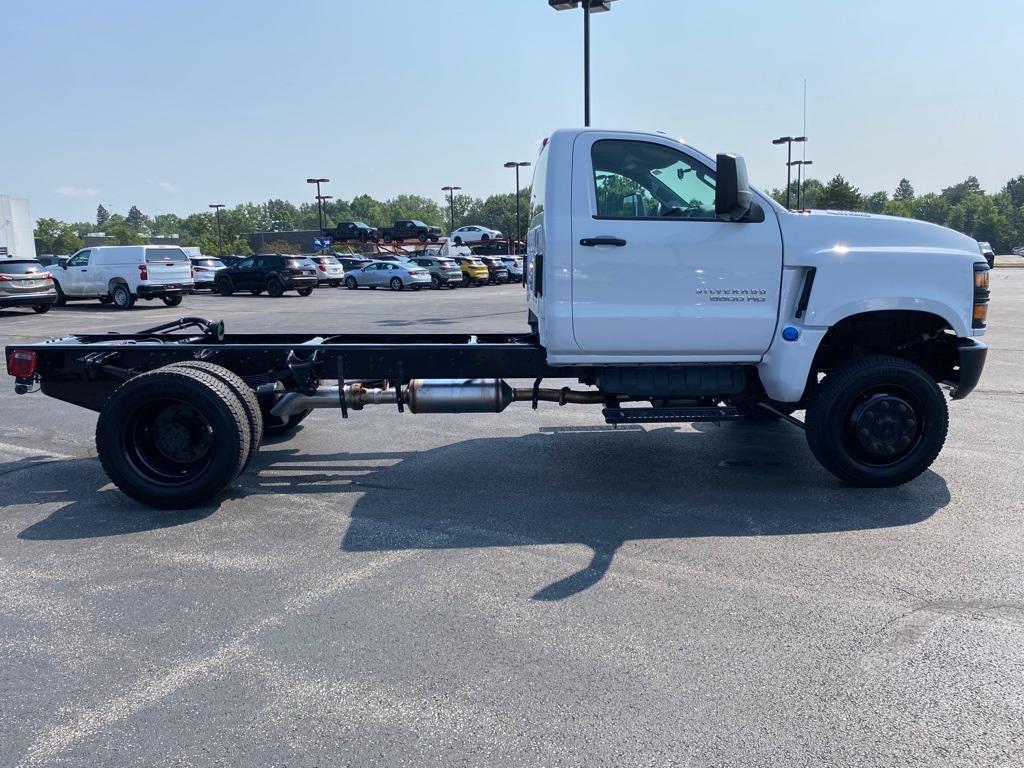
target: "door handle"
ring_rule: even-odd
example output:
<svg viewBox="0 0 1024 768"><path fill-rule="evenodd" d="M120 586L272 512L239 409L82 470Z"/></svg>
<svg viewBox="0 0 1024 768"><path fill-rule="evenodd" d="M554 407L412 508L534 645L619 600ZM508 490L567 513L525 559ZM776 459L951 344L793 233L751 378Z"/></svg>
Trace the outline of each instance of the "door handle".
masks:
<svg viewBox="0 0 1024 768"><path fill-rule="evenodd" d="M605 245L621 247L627 244L625 240L617 237L597 237L593 238L584 238L579 241L581 246L596 246Z"/></svg>

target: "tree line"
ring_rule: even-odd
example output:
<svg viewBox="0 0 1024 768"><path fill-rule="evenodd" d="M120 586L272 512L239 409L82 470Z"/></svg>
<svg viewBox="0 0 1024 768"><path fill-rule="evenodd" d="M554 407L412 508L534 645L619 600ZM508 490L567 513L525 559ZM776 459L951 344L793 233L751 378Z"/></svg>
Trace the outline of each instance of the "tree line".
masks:
<svg viewBox="0 0 1024 768"><path fill-rule="evenodd" d="M35 233L38 253L69 254L82 247L84 235L95 232L104 232L113 244L122 245L141 244L153 236L180 235L182 245L200 247L203 253L218 254L218 217L224 253L247 254L253 252L245 235L258 232L282 232L294 230L317 230L319 226L318 207L312 203L295 204L281 199L272 199L262 203L243 203L221 210L219 214L205 211L182 216L171 213L148 216L133 204L125 215L110 212L104 205L98 205L95 222L66 222L53 218L38 218ZM516 234L516 196L512 192L478 199L468 195L455 195L450 208L447 198L443 203L418 195L402 195L382 201L365 194L349 200L324 201L325 230L330 233L338 222L356 220L377 227L385 227L400 219L418 219L448 231L453 211L455 228L468 224L477 224L499 230L510 237ZM520 190L520 232L525 236L528 218L530 188Z"/></svg>
<svg viewBox="0 0 1024 768"><path fill-rule="evenodd" d="M937 193L916 194L913 186L907 178L901 178L891 195L885 191L863 194L840 174L825 183L813 178L803 182L801 207L808 208L871 212L922 220L945 226L991 244L997 253L1008 253L1011 248L1024 245L1024 174L1009 179L1000 191L990 194L985 192L974 175ZM782 204L786 204L786 192L783 188L770 190L772 197ZM791 207L797 207L797 183L793 181L790 188Z"/></svg>
<svg viewBox="0 0 1024 768"><path fill-rule="evenodd" d="M916 194L911 181L902 177L891 195L885 191L863 194L839 173L826 183L813 179L804 180L801 192L801 207L879 213L928 221L955 229L978 240L990 242L999 254L1024 244L1024 174L1012 178L996 193L986 193L974 175L937 193ZM183 245L200 247L203 253L217 254L217 222L212 212L199 212L183 217L170 213L147 216L134 204L126 214L112 213L100 204L95 222L65 222L50 218L38 218L35 234L39 253L68 254L81 247L85 234L102 230L114 244L138 244L153 236L179 234ZM278 198L261 203L243 203L219 212L224 253L250 254L251 249L244 235L256 232L279 232L299 229L314 230L319 227L317 205L310 203L295 204ZM324 201L325 228L330 232L339 221L356 220L381 228L399 219L419 219L448 231L450 213L447 199L442 203L417 195L402 195L382 201L365 194L349 200ZM516 195L509 193L480 198L460 194L453 198L454 227L477 223L513 236L516 231ZM529 187L520 191L519 231L524 234L528 225ZM796 207L799 192L795 180L790 187L790 205ZM774 189L769 193L783 205L786 201L785 189Z"/></svg>

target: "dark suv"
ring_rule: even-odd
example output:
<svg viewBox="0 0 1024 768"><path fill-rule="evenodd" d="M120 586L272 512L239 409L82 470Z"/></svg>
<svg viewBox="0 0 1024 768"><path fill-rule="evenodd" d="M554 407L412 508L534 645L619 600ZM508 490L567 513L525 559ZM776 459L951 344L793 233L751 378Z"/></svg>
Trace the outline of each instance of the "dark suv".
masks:
<svg viewBox="0 0 1024 768"><path fill-rule="evenodd" d="M505 283L509 282L509 271L507 266L499 257L482 255L476 257L487 266L489 275L490 282L495 283Z"/></svg>
<svg viewBox="0 0 1024 768"><path fill-rule="evenodd" d="M295 290L302 296L310 295L318 282L316 265L307 258L301 256L282 254L260 254L255 256L247 257L218 272L215 281L215 290L223 296L229 296L234 292L247 290L253 295L258 295L264 291L274 297L281 296L285 291Z"/></svg>

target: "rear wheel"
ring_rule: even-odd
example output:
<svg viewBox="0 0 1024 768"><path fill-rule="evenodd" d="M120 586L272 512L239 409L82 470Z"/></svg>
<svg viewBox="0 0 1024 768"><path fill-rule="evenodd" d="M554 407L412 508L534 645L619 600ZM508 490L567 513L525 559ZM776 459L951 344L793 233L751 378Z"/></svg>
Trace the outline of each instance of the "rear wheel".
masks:
<svg viewBox="0 0 1024 768"><path fill-rule="evenodd" d="M211 362L195 360L172 364L166 368L193 370L202 372L212 376L227 386L238 399L244 410L249 429L250 441L249 452L240 471L244 472L262 441L264 428L262 412L254 391L245 383L243 379L229 369Z"/></svg>
<svg viewBox="0 0 1024 768"><path fill-rule="evenodd" d="M298 294L303 297L311 295L314 289L311 287L307 287L305 288L301 288L297 290Z"/></svg>
<svg viewBox="0 0 1024 768"><path fill-rule="evenodd" d="M456 236L454 239L454 243L457 245L461 245L462 244L462 240L461 236Z"/></svg>
<svg viewBox="0 0 1024 768"><path fill-rule="evenodd" d="M440 279L437 275L431 275L431 287L434 289L440 289L442 285Z"/></svg>
<svg viewBox="0 0 1024 768"><path fill-rule="evenodd" d="M131 309L135 302L135 298L131 293L127 285L123 284L116 284L110 292L113 305L117 308L123 310Z"/></svg>
<svg viewBox="0 0 1024 768"><path fill-rule="evenodd" d="M36 305L32 307L33 311L38 314L42 314L49 311L51 305L47 304L41 305Z"/></svg>
<svg viewBox="0 0 1024 768"><path fill-rule="evenodd" d="M285 290L284 286L278 278L269 278L266 289L268 294L272 297L278 297L282 296Z"/></svg>
<svg viewBox="0 0 1024 768"><path fill-rule="evenodd" d="M403 283L401 279L397 277L393 277L390 282L390 288L394 291L401 291L403 288Z"/></svg>
<svg viewBox="0 0 1024 768"><path fill-rule="evenodd" d="M250 450L250 428L241 401L223 381L203 371L182 369L171 366L133 377L120 386L107 401L97 421L96 442L98 455L107 474L122 492L141 503L157 508L177 508L194 506L210 499L236 478L244 466Z"/></svg>
<svg viewBox="0 0 1024 768"><path fill-rule="evenodd" d="M928 373L918 366L899 358L884 356L868 356L847 362L829 373L813 395L807 409L806 436L811 452L826 469L849 484L867 487L891 487L910 481L926 470L936 458L944 443L948 428L948 408L942 392Z"/></svg>
<svg viewBox="0 0 1024 768"><path fill-rule="evenodd" d="M348 289L353 290L357 289L358 285L357 281L354 277L350 276L345 278L345 285Z"/></svg>
<svg viewBox="0 0 1024 768"><path fill-rule="evenodd" d="M179 306L182 302L182 296L162 296L161 298L164 304L169 307L174 307Z"/></svg>

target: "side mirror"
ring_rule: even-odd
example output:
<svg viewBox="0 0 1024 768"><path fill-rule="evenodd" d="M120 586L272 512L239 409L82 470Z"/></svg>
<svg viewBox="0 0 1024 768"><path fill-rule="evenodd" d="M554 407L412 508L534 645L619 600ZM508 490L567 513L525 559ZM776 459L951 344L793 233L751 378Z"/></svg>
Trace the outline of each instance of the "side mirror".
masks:
<svg viewBox="0 0 1024 768"><path fill-rule="evenodd" d="M720 154L716 155L717 171L715 202L716 215L720 220L737 221L744 217L752 205L752 194L749 187L748 176L744 159L740 156L728 154Z"/></svg>
<svg viewBox="0 0 1024 768"><path fill-rule="evenodd" d="M67 270L67 261L63 261L59 263L59 265L63 270Z"/></svg>

